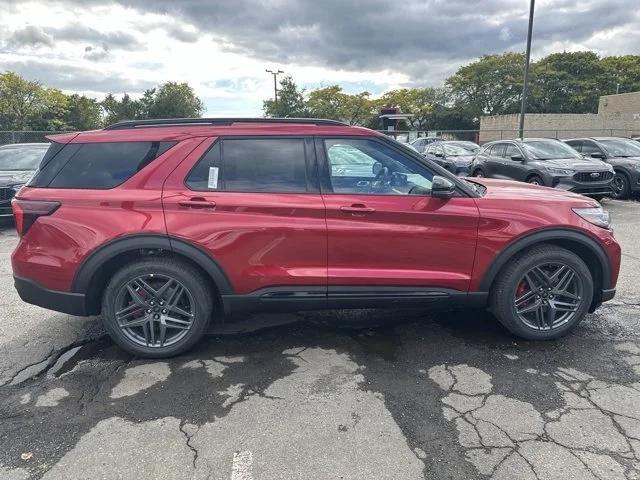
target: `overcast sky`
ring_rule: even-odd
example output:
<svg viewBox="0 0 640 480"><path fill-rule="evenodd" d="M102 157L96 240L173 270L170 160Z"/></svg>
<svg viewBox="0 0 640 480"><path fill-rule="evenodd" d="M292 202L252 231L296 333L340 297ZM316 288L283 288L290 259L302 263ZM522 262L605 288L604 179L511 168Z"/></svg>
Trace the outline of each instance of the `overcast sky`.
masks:
<svg viewBox="0 0 640 480"><path fill-rule="evenodd" d="M0 70L13 70L26 77L69 92L78 92L101 98L106 92L140 94L143 90L168 80L189 82L205 102L208 116L261 114L261 100L272 95L272 81L264 68L279 68L292 75L300 85L309 88L338 83L351 93L367 90L375 95L400 86L438 86L458 67L483 54L524 49L529 0L261 0L50 0L44 1L0 0ZM558 51L591 49L602 55L640 54L640 11L636 0L537 0L534 28L533 54L537 57Z"/></svg>

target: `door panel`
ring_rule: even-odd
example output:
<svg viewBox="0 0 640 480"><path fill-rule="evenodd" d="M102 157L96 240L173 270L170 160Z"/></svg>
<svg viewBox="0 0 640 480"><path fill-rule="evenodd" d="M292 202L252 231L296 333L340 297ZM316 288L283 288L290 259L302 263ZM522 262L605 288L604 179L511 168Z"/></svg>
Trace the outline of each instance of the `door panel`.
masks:
<svg viewBox="0 0 640 480"><path fill-rule="evenodd" d="M525 181L527 172L527 169L524 161L516 161L511 159L512 155L523 155L519 148L512 144L508 144L504 153L503 170L505 178L521 181Z"/></svg>
<svg viewBox="0 0 640 480"><path fill-rule="evenodd" d="M193 190L185 186L185 178L215 140L211 138L184 160L165 182L163 196L167 230L169 235L183 239L201 248L215 259L228 276L236 294L245 294L264 287L309 286L318 286L326 290L327 254L325 208L320 194L317 190L306 193L245 192ZM224 185L225 162L220 167L220 184ZM306 149L309 161L315 162L312 143L311 153ZM264 159L258 154L254 161L259 162ZM241 184L241 179L235 178L235 185ZM239 175L238 169L234 169L234 175Z"/></svg>
<svg viewBox="0 0 640 480"><path fill-rule="evenodd" d="M405 196L382 196L334 194L324 196L327 212L328 244L328 282L330 286L342 285L417 286L448 288L464 291L468 289L476 247L478 223L478 211L473 198L454 198L447 200L409 195ZM341 207L359 204L370 210L366 213L345 211Z"/></svg>
<svg viewBox="0 0 640 480"><path fill-rule="evenodd" d="M474 261L479 215L474 198L464 197L442 199L408 193L422 189L430 189L433 172L424 164L408 157L380 140L346 139L326 139L317 141L316 148L324 177L321 183L326 187L323 196L327 212L328 244L328 283L330 288L337 286L416 286L467 291ZM353 178L351 184L344 182L335 168L346 164ZM374 182L367 181L372 170L377 173Z"/></svg>

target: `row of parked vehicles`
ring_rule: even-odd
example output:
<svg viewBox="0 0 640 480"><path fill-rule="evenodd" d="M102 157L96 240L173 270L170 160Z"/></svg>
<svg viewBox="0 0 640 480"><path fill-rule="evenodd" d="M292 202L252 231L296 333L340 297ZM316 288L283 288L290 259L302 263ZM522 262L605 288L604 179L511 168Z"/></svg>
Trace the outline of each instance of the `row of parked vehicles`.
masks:
<svg viewBox="0 0 640 480"><path fill-rule="evenodd" d="M640 143L637 139L617 137L596 137L561 140L545 138L532 138L492 141L480 146L472 142L460 141L448 141L435 137L423 137L413 141L410 145L431 160L459 176L468 176L515 180L537 185L557 188L586 195L598 199L605 197L624 199L640 190Z"/></svg>

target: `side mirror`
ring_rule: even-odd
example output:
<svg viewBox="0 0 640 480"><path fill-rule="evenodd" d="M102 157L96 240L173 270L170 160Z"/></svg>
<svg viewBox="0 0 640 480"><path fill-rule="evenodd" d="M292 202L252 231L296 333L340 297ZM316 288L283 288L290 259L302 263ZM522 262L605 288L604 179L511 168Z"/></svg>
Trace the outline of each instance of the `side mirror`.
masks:
<svg viewBox="0 0 640 480"><path fill-rule="evenodd" d="M447 178L439 176L434 176L432 180L431 192L431 196L437 198L450 198L454 196L455 192L455 184Z"/></svg>
<svg viewBox="0 0 640 480"><path fill-rule="evenodd" d="M601 152L594 152L590 154L590 157L596 159L604 159L606 158L604 154Z"/></svg>
<svg viewBox="0 0 640 480"><path fill-rule="evenodd" d="M519 162L523 162L524 161L524 157L523 156L519 154L516 154L511 156L511 160Z"/></svg>

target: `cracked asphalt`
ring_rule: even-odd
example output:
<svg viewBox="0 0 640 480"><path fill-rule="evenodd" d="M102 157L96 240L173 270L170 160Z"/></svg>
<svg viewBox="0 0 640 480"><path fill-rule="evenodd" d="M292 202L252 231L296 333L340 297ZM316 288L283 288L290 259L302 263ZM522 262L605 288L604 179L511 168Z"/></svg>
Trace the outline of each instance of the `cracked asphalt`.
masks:
<svg viewBox="0 0 640 480"><path fill-rule="evenodd" d="M188 354L165 361L150 361L127 356L105 337L98 319L70 317L21 303L13 290L8 257L17 240L9 225L0 230L0 441L0 479L325 479L640 479L640 245L636 238L640 222L638 202L605 201L624 252L617 298L586 318L575 332L558 341L542 343L522 341L511 336L484 311L427 312L412 310L380 310L255 316L218 329Z"/></svg>

